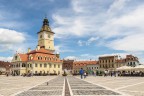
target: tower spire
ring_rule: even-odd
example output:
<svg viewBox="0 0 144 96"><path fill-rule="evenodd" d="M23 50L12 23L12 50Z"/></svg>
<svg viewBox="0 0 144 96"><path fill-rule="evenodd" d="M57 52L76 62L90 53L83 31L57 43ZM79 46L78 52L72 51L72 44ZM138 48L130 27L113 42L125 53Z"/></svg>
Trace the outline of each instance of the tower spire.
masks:
<svg viewBox="0 0 144 96"><path fill-rule="evenodd" d="M46 25L48 25L49 27L49 22L46 16L43 21L43 26Z"/></svg>

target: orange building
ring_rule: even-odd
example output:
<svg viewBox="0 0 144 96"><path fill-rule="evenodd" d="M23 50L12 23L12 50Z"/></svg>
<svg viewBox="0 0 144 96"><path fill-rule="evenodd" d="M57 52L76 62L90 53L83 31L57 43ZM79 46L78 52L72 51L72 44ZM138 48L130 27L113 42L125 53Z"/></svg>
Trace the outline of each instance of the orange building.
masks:
<svg viewBox="0 0 144 96"><path fill-rule="evenodd" d="M73 73L78 73L80 69L83 68L86 71L88 70L88 68L90 68L90 67L87 67L88 65L92 65L95 66L94 68L97 67L98 64L97 61L74 61L74 63L73 63ZM91 67L92 68L92 67Z"/></svg>

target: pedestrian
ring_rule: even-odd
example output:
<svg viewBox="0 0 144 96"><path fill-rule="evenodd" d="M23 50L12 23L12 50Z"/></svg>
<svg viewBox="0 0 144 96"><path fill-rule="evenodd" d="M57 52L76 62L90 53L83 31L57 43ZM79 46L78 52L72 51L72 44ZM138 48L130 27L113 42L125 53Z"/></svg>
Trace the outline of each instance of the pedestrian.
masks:
<svg viewBox="0 0 144 96"><path fill-rule="evenodd" d="M82 67L79 72L81 76L81 79L83 79L83 77L84 71Z"/></svg>
<svg viewBox="0 0 144 96"><path fill-rule="evenodd" d="M86 78L86 74L87 75L85 71L84 73L84 78Z"/></svg>

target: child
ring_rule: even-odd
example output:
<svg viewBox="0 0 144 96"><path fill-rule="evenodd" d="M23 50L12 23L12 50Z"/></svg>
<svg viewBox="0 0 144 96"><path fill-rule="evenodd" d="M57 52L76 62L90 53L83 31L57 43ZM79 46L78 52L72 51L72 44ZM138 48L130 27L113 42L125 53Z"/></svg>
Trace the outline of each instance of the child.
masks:
<svg viewBox="0 0 144 96"><path fill-rule="evenodd" d="M86 78L86 71L84 74L84 78Z"/></svg>

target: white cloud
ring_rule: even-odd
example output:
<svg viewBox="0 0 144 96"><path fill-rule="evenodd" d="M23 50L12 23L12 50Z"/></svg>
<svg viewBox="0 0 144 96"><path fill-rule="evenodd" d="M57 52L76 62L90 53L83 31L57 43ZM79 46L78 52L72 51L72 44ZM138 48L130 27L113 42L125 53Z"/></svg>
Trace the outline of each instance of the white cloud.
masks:
<svg viewBox="0 0 144 96"><path fill-rule="evenodd" d="M65 46L63 45L55 45L55 52L58 53L70 52L74 52L75 51L71 50Z"/></svg>
<svg viewBox="0 0 144 96"><path fill-rule="evenodd" d="M0 57L0 61L7 61L11 62L11 61L13 57Z"/></svg>
<svg viewBox="0 0 144 96"><path fill-rule="evenodd" d="M116 55L120 57L121 58L126 58L126 55L129 55L131 53L112 53L110 54L106 54L98 55L98 57L111 56L115 56Z"/></svg>
<svg viewBox="0 0 144 96"><path fill-rule="evenodd" d="M84 45L88 46L92 43L97 41L99 38L100 37L92 37L90 38L86 41L82 40L84 41L80 40L78 40L77 44L80 46L86 46Z"/></svg>
<svg viewBox="0 0 144 96"><path fill-rule="evenodd" d="M97 56L90 54L82 54L78 56L68 56L63 59L75 60L80 61L93 60L98 60Z"/></svg>
<svg viewBox="0 0 144 96"><path fill-rule="evenodd" d="M126 2L130 0L115 0L108 10L108 13L113 13L115 11L121 10L125 5Z"/></svg>
<svg viewBox="0 0 144 96"><path fill-rule="evenodd" d="M0 28L0 48L1 48L0 52L11 50L15 50L16 52L16 50L19 46L17 45L21 45L22 48L23 45L24 47L24 44L22 44L26 39L26 35L24 33L18 32L17 31L8 29Z"/></svg>
<svg viewBox="0 0 144 96"><path fill-rule="evenodd" d="M76 60L78 58L75 56L68 56L63 59L67 60L69 59L70 60Z"/></svg>
<svg viewBox="0 0 144 96"><path fill-rule="evenodd" d="M108 44L108 46L116 50L120 50L131 51L144 51L144 41L143 43L144 39L144 37L143 39L144 34L135 34L137 35L132 35L125 37L121 39L119 39L112 41Z"/></svg>
<svg viewBox="0 0 144 96"><path fill-rule="evenodd" d="M16 30L12 30L0 28L0 37L1 35L0 40L0 44L12 44L21 43L25 41L25 35L23 33L15 31Z"/></svg>
<svg viewBox="0 0 144 96"><path fill-rule="evenodd" d="M90 45L92 42L96 42L99 38L100 37L91 37L91 38L87 40L86 45Z"/></svg>
<svg viewBox="0 0 144 96"><path fill-rule="evenodd" d="M71 5L72 6L66 9L62 9L56 12L53 16L55 22L53 30L58 35L55 37L64 37L68 36L87 37L97 38L97 37L101 38L100 42L103 41L106 43L105 46L109 45L109 40L110 42L110 46L107 46L116 50L123 50L125 51L130 50L128 51L136 50L140 50L144 49L143 46L144 45L140 40L142 39L137 39L136 42L132 42L138 46L133 46L133 49L128 48L124 48L123 41L125 41L125 45L127 44L126 40L129 41L133 38L134 38L134 35L139 34L139 36L143 35L144 29L143 24L144 26L144 5L140 3L134 6L135 5L130 5L132 1L130 0L114 0L114 2L110 4L110 8L104 8L99 5L103 4L107 6L108 6L109 2L109 1L104 2L103 0L102 1L98 0L92 0L92 2L86 1L88 0L83 0L83 2L80 1L82 0L72 0ZM88 45L92 43L90 42L95 42L90 40L86 41L82 40L80 40L77 42L79 46ZM119 48L114 48L118 46L112 46L112 44L116 45L115 41L116 42L118 42L120 47ZM123 38L126 39L121 41L120 41L122 37ZM118 15L111 15L112 13ZM139 38L138 36L135 37ZM140 42L140 44L138 43L137 42ZM140 46L140 48L137 47ZM89 10L94 10L92 11ZM61 13L66 13L64 14Z"/></svg>
<svg viewBox="0 0 144 96"><path fill-rule="evenodd" d="M83 43L85 43L80 40L79 39L77 43L79 46L83 46L83 44Z"/></svg>

